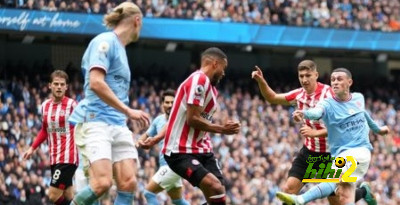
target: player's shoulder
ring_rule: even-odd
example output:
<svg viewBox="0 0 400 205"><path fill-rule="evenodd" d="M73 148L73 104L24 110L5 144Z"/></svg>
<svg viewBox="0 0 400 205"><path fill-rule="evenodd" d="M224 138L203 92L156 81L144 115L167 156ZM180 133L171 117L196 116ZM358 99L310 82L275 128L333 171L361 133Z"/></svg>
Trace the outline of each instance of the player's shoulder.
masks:
<svg viewBox="0 0 400 205"><path fill-rule="evenodd" d="M153 121L153 122L157 122L163 120L161 119L165 118L165 115L163 114L161 114L157 116Z"/></svg>
<svg viewBox="0 0 400 205"><path fill-rule="evenodd" d="M100 34L99 34L91 40L90 45L95 46L99 45L103 47L100 48L107 49L112 45L118 40L113 32L105 32Z"/></svg>
<svg viewBox="0 0 400 205"><path fill-rule="evenodd" d="M360 99L360 98L364 99L364 95L362 93L356 92L352 92L354 93L351 93L353 99Z"/></svg>
<svg viewBox="0 0 400 205"><path fill-rule="evenodd" d="M198 70L194 72L183 82L183 84L188 85L192 85L193 83L198 84L208 84L210 82L209 79L205 73L199 70Z"/></svg>
<svg viewBox="0 0 400 205"><path fill-rule="evenodd" d="M331 89L331 86L330 85L319 82L317 82L318 87L322 89Z"/></svg>
<svg viewBox="0 0 400 205"><path fill-rule="evenodd" d="M48 104L52 102L52 99L51 98L47 98L49 99L45 99L42 103L41 106L44 107Z"/></svg>
<svg viewBox="0 0 400 205"><path fill-rule="evenodd" d="M69 97L65 96L63 99L63 103L68 104L75 104L76 106L77 102L75 100Z"/></svg>

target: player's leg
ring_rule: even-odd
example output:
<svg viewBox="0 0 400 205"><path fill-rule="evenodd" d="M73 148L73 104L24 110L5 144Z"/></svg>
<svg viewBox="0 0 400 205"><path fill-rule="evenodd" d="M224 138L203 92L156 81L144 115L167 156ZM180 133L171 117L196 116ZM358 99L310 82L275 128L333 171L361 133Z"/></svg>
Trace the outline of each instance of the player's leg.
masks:
<svg viewBox="0 0 400 205"><path fill-rule="evenodd" d="M221 169L219 164L213 153L207 153L209 154L205 154L198 160L203 160L203 164L206 170L208 170L211 174L207 174L205 178L208 182L208 183L204 183L202 182L207 182L202 180L200 184L200 188L202 188L203 187L202 191L204 192L203 190L208 191L207 185L211 185L209 183L215 183L216 185L213 191L209 192L209 194L205 195L208 202L212 205L219 205L226 204L225 199L226 201L226 193ZM217 179L218 181L215 180Z"/></svg>
<svg viewBox="0 0 400 205"><path fill-rule="evenodd" d="M334 183L321 183L313 187L301 195L297 195L281 192L277 192L276 196L282 201L288 204L305 204L312 201L330 196L334 192L336 188L336 184Z"/></svg>
<svg viewBox="0 0 400 205"><path fill-rule="evenodd" d="M355 203L355 184L353 183L341 182L340 184L339 182L337 194L338 194L340 200L340 204L347 205L354 205Z"/></svg>
<svg viewBox="0 0 400 205"><path fill-rule="evenodd" d="M136 188L136 176L137 164L136 159L125 159L114 163L113 167L114 173L114 177L116 182L117 188L117 196L114 202L114 204L123 205L128 205L132 204L133 198L133 193Z"/></svg>
<svg viewBox="0 0 400 205"><path fill-rule="evenodd" d="M74 182L75 182L74 185L73 193L76 193L81 191L89 185L89 177L92 176L93 176L91 169L89 169L89 165L85 166L85 163L83 157L80 156L80 165L82 162L83 166L79 165L82 167L78 167L75 173ZM100 205L100 199L98 199L91 205ZM72 196L71 200L73 198Z"/></svg>
<svg viewBox="0 0 400 205"><path fill-rule="evenodd" d="M75 125L75 140L81 154L90 161L91 178L89 185L75 195L72 203L78 205L92 204L104 193L112 186L112 174L111 149L110 126L100 122L92 122Z"/></svg>
<svg viewBox="0 0 400 205"><path fill-rule="evenodd" d="M147 204L150 205L158 205L157 196L158 193L164 190L165 189L159 185L164 181L165 181L165 176L167 173L169 168L167 167L169 166L161 166L157 171L150 181L146 186L143 194L147 201Z"/></svg>
<svg viewBox="0 0 400 205"><path fill-rule="evenodd" d="M133 200L133 193L136 188L137 181L136 176L138 166L139 162L138 158L138 154L133 140L131 131L126 127L117 126L113 126L113 135L112 156L114 176L116 182L117 188L117 196L113 204L124 205L131 205Z"/></svg>
<svg viewBox="0 0 400 205"><path fill-rule="evenodd" d="M171 154L170 156L164 155L169 167L176 173L183 178L190 182L192 185L200 188L205 196L207 201L210 205L214 205L225 204L225 188L220 179L203 166L207 165L201 162L207 161L208 154ZM216 163L213 163L213 166L216 166ZM221 174L218 175L222 178ZM211 153L210 156L214 156Z"/></svg>
<svg viewBox="0 0 400 205"><path fill-rule="evenodd" d="M157 194L162 191L163 191L163 188L158 185L152 178L148 184L147 184L143 193L144 197L146 198L147 202L148 205L157 205L159 204L157 200ZM154 179L154 176L153 177Z"/></svg>
<svg viewBox="0 0 400 205"><path fill-rule="evenodd" d="M163 178L159 178L161 179L159 183L162 188L165 189L172 200L172 203L176 205L190 205L189 202L184 199L183 195L183 191L182 187L183 187L182 179L179 175L172 171L172 169L167 165L163 166L162 166L164 173Z"/></svg>
<svg viewBox="0 0 400 205"><path fill-rule="evenodd" d="M70 204L72 199L73 195L74 194L65 196L65 191L72 187L72 179L76 169L76 165L72 164L56 164L51 166L52 178L50 185L48 196L50 200L51 201L57 205L65 205Z"/></svg>
<svg viewBox="0 0 400 205"><path fill-rule="evenodd" d="M175 205L190 205L189 202L184 199L183 195L183 191L182 186L180 187L176 187L171 189L167 192L171 199L172 199L172 203Z"/></svg>
<svg viewBox="0 0 400 205"><path fill-rule="evenodd" d="M57 205L66 205L70 204L71 201L67 199L64 196L64 190L50 186L49 189L48 196L50 201Z"/></svg>
<svg viewBox="0 0 400 205"><path fill-rule="evenodd" d="M283 188L282 189L285 193L294 194L298 194L301 189L303 186L302 180L306 172L306 170L308 166L307 160L310 154L307 148L303 146L296 157L295 158L289 171L289 176Z"/></svg>

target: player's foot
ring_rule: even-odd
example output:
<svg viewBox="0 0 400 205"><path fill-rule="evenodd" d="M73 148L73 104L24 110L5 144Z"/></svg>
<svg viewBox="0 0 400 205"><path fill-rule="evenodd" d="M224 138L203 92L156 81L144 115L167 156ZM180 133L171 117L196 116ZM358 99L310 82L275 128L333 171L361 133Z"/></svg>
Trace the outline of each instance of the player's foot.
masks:
<svg viewBox="0 0 400 205"><path fill-rule="evenodd" d="M360 188L364 188L366 190L366 194L364 198L368 205L377 205L377 201L375 197L371 191L371 188L369 184L367 183L369 182L362 182L360 186Z"/></svg>
<svg viewBox="0 0 400 205"><path fill-rule="evenodd" d="M302 205L302 204L298 202L298 197L297 195L287 194L288 193L280 192L279 191L276 193L276 197L283 202L288 205Z"/></svg>

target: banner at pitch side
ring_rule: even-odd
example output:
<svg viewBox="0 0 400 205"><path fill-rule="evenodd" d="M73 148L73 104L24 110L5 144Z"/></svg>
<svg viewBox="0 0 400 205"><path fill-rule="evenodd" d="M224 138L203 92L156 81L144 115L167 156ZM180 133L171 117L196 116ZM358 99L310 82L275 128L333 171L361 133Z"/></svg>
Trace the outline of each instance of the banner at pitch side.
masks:
<svg viewBox="0 0 400 205"><path fill-rule="evenodd" d="M202 42L210 42L249 45L274 46L284 46L302 48L344 49L349 50L386 51L400 51L400 36L398 32L365 31L346 29L329 29L313 27L298 27L279 25L265 25L242 23L231 23L211 21L203 21L176 19L155 18L144 18L141 34L141 38L183 41ZM32 10L8 9L0 8L0 30L9 30L25 32L40 32L64 34L89 35L95 35L107 30L102 21L104 15L61 12L51 12Z"/></svg>

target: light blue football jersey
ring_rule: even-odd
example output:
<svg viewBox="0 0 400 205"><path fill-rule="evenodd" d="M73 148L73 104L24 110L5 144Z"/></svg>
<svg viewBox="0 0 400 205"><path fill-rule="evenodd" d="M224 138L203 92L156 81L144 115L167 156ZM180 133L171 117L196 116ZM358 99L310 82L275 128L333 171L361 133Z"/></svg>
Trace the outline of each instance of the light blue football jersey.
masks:
<svg viewBox="0 0 400 205"><path fill-rule="evenodd" d="M148 129L146 132L150 137L153 137L157 135L162 129L167 122L167 119L165 114L163 114L158 116L153 120ZM158 145L159 145L160 152L159 157L159 162L160 166L162 166L167 165L166 160L165 162L164 156L161 152L162 149L164 144L164 139L160 141Z"/></svg>
<svg viewBox="0 0 400 205"><path fill-rule="evenodd" d="M111 125L119 125L126 126L126 121L127 117L121 112L102 101L89 87L89 72L94 67L103 69L106 73L105 77L105 81L117 97L120 100L127 105L129 104L128 93L130 83L131 75L125 48L114 32L105 32L97 36L91 41L84 54L82 61L82 70L84 77L84 86L85 98L79 102L72 115L70 116L69 121L75 124L85 122L104 122Z"/></svg>
<svg viewBox="0 0 400 205"><path fill-rule="evenodd" d="M365 103L364 96L360 93L351 93L351 99L347 101L337 101L335 98L331 97L319 102L315 108L309 109L304 112L304 118L315 120L321 118L324 122L328 132L328 142L330 147L330 151L333 156L335 156L344 151L351 148L364 147L372 151L372 146L369 139L369 134L370 128L375 132L379 132L380 128L371 118L365 109Z"/></svg>

